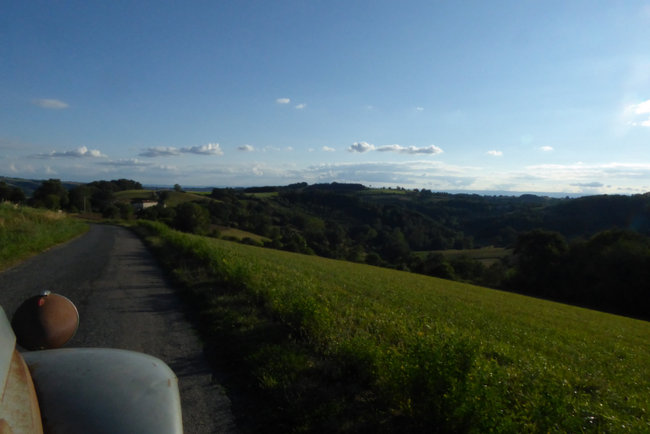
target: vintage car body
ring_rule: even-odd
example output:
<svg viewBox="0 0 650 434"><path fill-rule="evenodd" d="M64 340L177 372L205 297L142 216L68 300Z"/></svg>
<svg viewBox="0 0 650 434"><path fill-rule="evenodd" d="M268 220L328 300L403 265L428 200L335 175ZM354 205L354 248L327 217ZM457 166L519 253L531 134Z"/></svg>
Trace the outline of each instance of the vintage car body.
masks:
<svg viewBox="0 0 650 434"><path fill-rule="evenodd" d="M11 433L167 433L171 434L182 433L182 423L180 401L176 376L166 364L155 357L131 351L99 348L78 348L20 352L16 348L16 337L4 311L0 306L0 434Z"/></svg>

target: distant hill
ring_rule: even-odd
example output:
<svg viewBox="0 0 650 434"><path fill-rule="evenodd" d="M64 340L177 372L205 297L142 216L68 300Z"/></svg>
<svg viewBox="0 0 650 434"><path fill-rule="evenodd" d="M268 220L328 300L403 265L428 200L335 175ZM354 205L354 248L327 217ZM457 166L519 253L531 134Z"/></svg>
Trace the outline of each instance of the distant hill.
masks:
<svg viewBox="0 0 650 434"><path fill-rule="evenodd" d="M4 182L10 186L17 187L21 189L25 194L26 197L31 197L33 193L41 184L45 180L40 180L17 178L10 177L0 176L0 182ZM84 184L78 182L62 181L63 188L70 190L78 186Z"/></svg>

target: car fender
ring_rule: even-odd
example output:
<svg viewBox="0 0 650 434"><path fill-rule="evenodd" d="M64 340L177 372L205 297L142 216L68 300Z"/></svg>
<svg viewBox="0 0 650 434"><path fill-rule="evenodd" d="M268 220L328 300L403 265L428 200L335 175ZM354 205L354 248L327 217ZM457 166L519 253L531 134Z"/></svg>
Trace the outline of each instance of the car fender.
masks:
<svg viewBox="0 0 650 434"><path fill-rule="evenodd" d="M172 434L182 433L181 409L177 378L173 372L163 361L145 354L124 350L97 348L73 348L29 352L21 353L31 373L38 398L44 429L46 433L141 433Z"/></svg>

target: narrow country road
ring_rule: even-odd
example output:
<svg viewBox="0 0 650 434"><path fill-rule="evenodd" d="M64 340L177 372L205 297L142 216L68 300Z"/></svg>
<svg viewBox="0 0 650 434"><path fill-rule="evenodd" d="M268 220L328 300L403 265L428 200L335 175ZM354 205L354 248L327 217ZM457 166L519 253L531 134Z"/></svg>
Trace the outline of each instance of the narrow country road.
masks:
<svg viewBox="0 0 650 434"><path fill-rule="evenodd" d="M184 429L186 433L234 433L236 429L230 406L230 401L219 385L214 382L212 372L202 352L202 347L190 324L186 320L179 300L153 258L139 239L128 230L116 226L92 225L88 233L70 242L52 249L0 274L0 302L9 318L23 300L44 290L49 290L67 296L77 305L80 316L80 329L67 347L107 347L140 351L160 358L172 368L178 377L182 404Z"/></svg>

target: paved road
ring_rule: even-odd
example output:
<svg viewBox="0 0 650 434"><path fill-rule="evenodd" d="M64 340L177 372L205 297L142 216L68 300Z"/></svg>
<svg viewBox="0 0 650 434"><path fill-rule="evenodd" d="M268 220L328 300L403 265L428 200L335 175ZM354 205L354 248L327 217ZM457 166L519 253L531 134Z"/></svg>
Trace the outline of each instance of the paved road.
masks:
<svg viewBox="0 0 650 434"><path fill-rule="evenodd" d="M182 404L185 433L231 433L236 431L229 400L220 386L213 381L213 375L203 355L201 345L180 308L180 302L155 262L140 240L128 230L115 226L93 225L88 233L70 242L52 249L0 274L0 302L9 317L23 300L46 289L67 296L77 305L80 315L80 329L67 347L112 347L144 352L164 360L178 375Z"/></svg>

